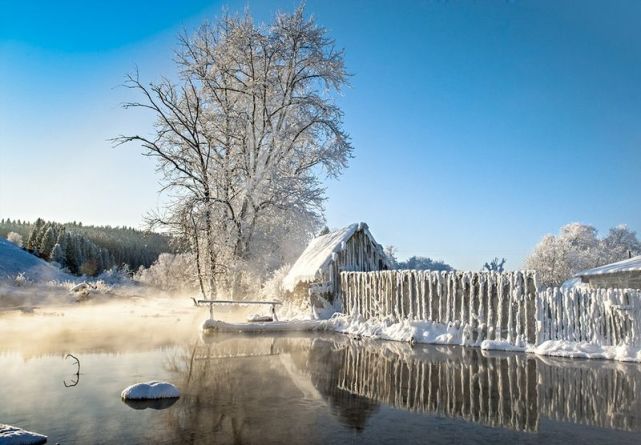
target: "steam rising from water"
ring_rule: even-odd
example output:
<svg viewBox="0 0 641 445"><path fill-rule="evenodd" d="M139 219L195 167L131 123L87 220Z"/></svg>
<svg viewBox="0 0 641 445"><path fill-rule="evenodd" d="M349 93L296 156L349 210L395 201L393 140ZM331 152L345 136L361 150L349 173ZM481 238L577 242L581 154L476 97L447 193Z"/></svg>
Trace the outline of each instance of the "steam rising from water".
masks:
<svg viewBox="0 0 641 445"><path fill-rule="evenodd" d="M201 322L210 315L206 307L196 307L191 299L185 297L163 298L149 298L133 297L125 299L114 299L110 301L76 303L41 306L32 313L12 312L0 312L0 353L19 352L25 357L74 352L121 352L147 350L154 347L175 345L199 336ZM215 318L227 321L242 321L256 308L230 307L215 308Z"/></svg>

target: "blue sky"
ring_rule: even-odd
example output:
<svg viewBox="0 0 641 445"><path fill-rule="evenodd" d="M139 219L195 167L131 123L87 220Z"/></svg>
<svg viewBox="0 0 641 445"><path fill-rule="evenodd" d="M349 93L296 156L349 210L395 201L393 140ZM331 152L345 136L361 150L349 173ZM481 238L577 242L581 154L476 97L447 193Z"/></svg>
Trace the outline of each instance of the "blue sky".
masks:
<svg viewBox="0 0 641 445"><path fill-rule="evenodd" d="M380 243L397 245L401 258L416 254L443 259L458 268L475 270L493 256L506 256L508 268L517 268L543 234L557 232L561 225L575 221L593 224L604 234L610 226L623 223L641 231L641 12L640 2L404 1L309 1L306 8L345 50L347 69L354 75L339 101L345 112L345 127L352 137L356 155L340 180L327 182L327 217L330 228L365 220ZM113 1L90 7L86 2L35 2L31 5L0 0L0 216L25 219L80 220L87 223L139 226L145 213L160 204L154 164L134 147L113 149L107 139L121 133L147 131L151 120L118 108L132 93L119 87L125 74L138 66L145 81L174 73L172 57L176 33L219 15L224 6L235 12L247 6L259 20L268 20L277 9L293 10L296 1L167 1L161 2Z"/></svg>

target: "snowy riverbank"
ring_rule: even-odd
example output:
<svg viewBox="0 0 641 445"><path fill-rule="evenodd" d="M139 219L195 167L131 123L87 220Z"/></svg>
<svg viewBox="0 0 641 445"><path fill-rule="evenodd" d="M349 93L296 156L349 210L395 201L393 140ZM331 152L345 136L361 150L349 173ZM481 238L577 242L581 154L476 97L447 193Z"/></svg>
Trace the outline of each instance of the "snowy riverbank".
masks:
<svg viewBox="0 0 641 445"><path fill-rule="evenodd" d="M460 328L454 325L447 325L425 321L404 321L396 322L390 318L381 320L373 319L366 320L359 316L336 315L331 318L322 322L318 328L350 335L401 342L478 347L485 350L495 350L524 352L541 355L571 358L600 359L633 362L641 362L641 348L629 345L610 346L584 342L560 341L546 341L537 346L514 345L505 341L492 341L486 340L479 343L471 341L471 337L465 328Z"/></svg>

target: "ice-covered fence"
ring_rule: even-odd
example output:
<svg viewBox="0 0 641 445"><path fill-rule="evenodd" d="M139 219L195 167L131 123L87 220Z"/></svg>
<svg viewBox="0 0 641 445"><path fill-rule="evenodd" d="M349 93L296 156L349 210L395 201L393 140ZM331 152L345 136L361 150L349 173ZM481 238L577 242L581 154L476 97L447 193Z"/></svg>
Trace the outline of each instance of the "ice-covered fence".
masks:
<svg viewBox="0 0 641 445"><path fill-rule="evenodd" d="M469 330L470 340L477 343L483 340L503 340L515 344L534 343L536 336L535 314L536 287L534 273L529 271L500 273L492 272L440 272L406 270L402 271L341 272L341 293L344 314L352 315L359 314L366 318L381 318L391 316L398 320L424 320L447 324L454 324Z"/></svg>
<svg viewBox="0 0 641 445"><path fill-rule="evenodd" d="M641 290L617 289L567 289L549 288L539 293L537 305L537 320L539 327L537 334L537 344L550 340L561 340L594 343L601 345L617 345L622 344L641 345Z"/></svg>

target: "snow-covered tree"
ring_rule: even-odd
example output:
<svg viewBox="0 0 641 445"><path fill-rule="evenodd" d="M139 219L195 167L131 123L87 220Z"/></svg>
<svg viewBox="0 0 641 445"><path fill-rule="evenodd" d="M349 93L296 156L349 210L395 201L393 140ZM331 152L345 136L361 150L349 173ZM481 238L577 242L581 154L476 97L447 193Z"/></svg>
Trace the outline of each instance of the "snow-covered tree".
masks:
<svg viewBox="0 0 641 445"><path fill-rule="evenodd" d="M59 243L56 243L53 248L50 255L50 261L59 265L61 268L66 267L65 260L65 256L64 251L62 247Z"/></svg>
<svg viewBox="0 0 641 445"><path fill-rule="evenodd" d="M38 249L40 256L46 260L49 260L51 252L56 243L57 238L55 226L49 225L46 230L43 236Z"/></svg>
<svg viewBox="0 0 641 445"><path fill-rule="evenodd" d="M22 235L19 234L15 232L9 232L7 236L7 240L12 243L21 248L23 247L23 240Z"/></svg>
<svg viewBox="0 0 641 445"><path fill-rule="evenodd" d="M597 231L593 226L579 223L573 223L562 227L558 236L547 235L539 242L530 256L526 259L526 267L537 271L539 284L549 286L557 286L580 271L627 258L629 253L634 254L641 254L641 247L635 233L624 226L613 227L605 238L599 240Z"/></svg>
<svg viewBox="0 0 641 445"><path fill-rule="evenodd" d="M397 247L392 245L387 245L389 246L385 246L384 251L389 263L393 268L397 268L398 256L397 258L398 251Z"/></svg>
<svg viewBox="0 0 641 445"><path fill-rule="evenodd" d="M42 218L38 218L35 222L29 237L27 244L27 249L34 252L38 247L38 243L37 241L41 235L42 228L44 227L45 223Z"/></svg>
<svg viewBox="0 0 641 445"><path fill-rule="evenodd" d="M169 291L192 291L198 286L197 281L197 275L194 266L194 260L191 254L174 254L164 253L159 256L157 260L148 268L142 268L134 275L134 279L150 286Z"/></svg>
<svg viewBox="0 0 641 445"><path fill-rule="evenodd" d="M632 256L641 255L641 243L637 237L636 233L630 229L625 225L620 225L610 229L608 235L602 240L604 254L603 263L605 264L622 260Z"/></svg>
<svg viewBox="0 0 641 445"><path fill-rule="evenodd" d="M191 245L198 248L202 274L207 275L210 295L215 295L219 284L227 282L233 296L248 264L260 257L261 247L267 244L278 245L289 238L284 230L274 230L273 219L308 221L307 237L315 233L322 218L324 191L319 175L338 176L346 166L352 151L348 136L342 128L342 112L335 102L335 96L346 82L342 51L336 51L324 28L304 16L303 9L299 7L293 14L278 14L270 25L255 24L249 15L238 17L226 16L214 24L204 24L194 35L182 37L178 56L181 82L175 84L167 80L147 86L140 81L137 74L129 77L127 86L142 93L142 102L127 103L124 107L151 110L156 118L155 133L152 138L138 135L117 137L115 143L139 142L148 154L157 159L165 190L171 190L175 198L157 222L165 222L175 230L177 224L185 224L177 232L191 235Z"/></svg>
<svg viewBox="0 0 641 445"><path fill-rule="evenodd" d="M440 260L434 260L430 258L426 257L416 256L412 256L407 261L397 262L396 267L398 269L426 270L437 271L451 271L455 269L448 264Z"/></svg>

